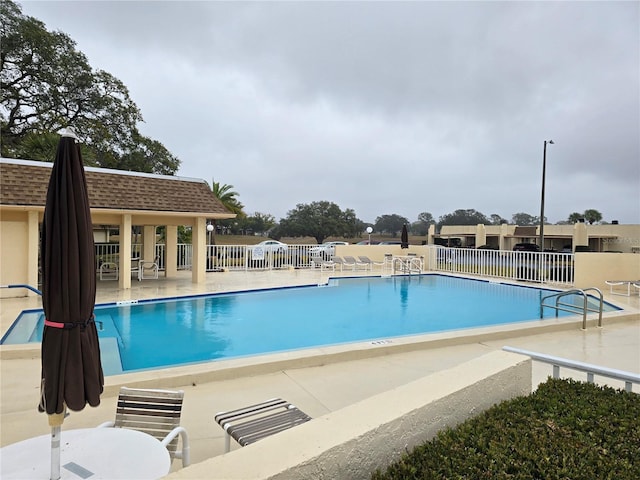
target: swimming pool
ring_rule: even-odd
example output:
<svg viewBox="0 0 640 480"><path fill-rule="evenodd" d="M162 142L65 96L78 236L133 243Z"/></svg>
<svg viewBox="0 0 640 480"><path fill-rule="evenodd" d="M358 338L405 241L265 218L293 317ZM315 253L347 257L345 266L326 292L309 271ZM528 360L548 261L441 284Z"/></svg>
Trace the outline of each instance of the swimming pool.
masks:
<svg viewBox="0 0 640 480"><path fill-rule="evenodd" d="M428 333L513 323L556 317L555 311L546 308L541 317L540 298L555 292L550 290L430 274L431 275L331 279L327 285L283 288L136 302L124 305L113 304L96 306L95 310L105 374L110 375L126 372L323 346L384 339ZM42 334L42 311L24 312L3 338L2 343L40 342ZM615 310L614 306L606 305L607 310Z"/></svg>

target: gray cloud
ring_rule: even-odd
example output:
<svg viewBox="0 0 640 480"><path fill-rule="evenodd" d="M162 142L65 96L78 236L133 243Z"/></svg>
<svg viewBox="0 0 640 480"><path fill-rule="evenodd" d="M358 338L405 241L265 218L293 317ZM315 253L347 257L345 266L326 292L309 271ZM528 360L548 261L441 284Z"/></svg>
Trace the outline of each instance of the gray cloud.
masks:
<svg viewBox="0 0 640 480"><path fill-rule="evenodd" d="M429 211L436 217L463 207L509 218L516 212L535 214L539 211L543 140L555 140L548 152L546 216L552 221L564 220L572 212L596 207L609 220L640 224L640 6L635 2L49 2L22 2L24 13L43 20L50 30L63 30L73 38L95 68L105 69L123 81L146 119L142 132L160 141L183 161L179 174L233 184L248 212L272 213L278 219L297 204L326 199L355 210L360 219L373 222L378 215L396 213L415 220L419 212Z"/></svg>

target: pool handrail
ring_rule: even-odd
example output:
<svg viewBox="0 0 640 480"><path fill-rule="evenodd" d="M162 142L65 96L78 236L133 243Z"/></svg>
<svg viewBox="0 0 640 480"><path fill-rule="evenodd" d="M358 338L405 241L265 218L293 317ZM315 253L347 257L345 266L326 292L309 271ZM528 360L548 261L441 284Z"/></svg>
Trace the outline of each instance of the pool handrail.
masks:
<svg viewBox="0 0 640 480"><path fill-rule="evenodd" d="M9 285L0 285L0 288L24 288L29 290L41 296L42 296L42 292L36 288L26 284L13 284Z"/></svg>
<svg viewBox="0 0 640 480"><path fill-rule="evenodd" d="M598 323L598 327L602 327L602 317L604 301L602 292L597 288L591 287L584 289L572 289L546 296L541 298L540 304L541 310L545 307L556 309L556 317L559 310L577 314L581 309L583 317L582 329L586 331L587 321L587 312L599 313ZM581 308L571 304L559 302L561 298L569 295L581 295L583 298L583 307ZM588 295L584 292L593 291L598 292L599 300L599 309L594 309L588 307ZM556 298L555 306L543 303L549 298Z"/></svg>
<svg viewBox="0 0 640 480"><path fill-rule="evenodd" d="M559 378L560 371L560 367L563 367L587 373L587 383L594 383L594 376L595 374L625 382L625 390L632 393L632 383L640 384L640 374L621 370L604 367L579 361L572 360L517 348L508 346L504 346L501 350L509 352L528 356L534 360L553 365L553 379Z"/></svg>

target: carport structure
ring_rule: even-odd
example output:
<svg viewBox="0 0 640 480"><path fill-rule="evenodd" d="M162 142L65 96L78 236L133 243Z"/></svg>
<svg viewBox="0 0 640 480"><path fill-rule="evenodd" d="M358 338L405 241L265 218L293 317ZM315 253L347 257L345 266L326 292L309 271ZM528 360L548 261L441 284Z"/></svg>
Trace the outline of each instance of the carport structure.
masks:
<svg viewBox="0 0 640 480"><path fill-rule="evenodd" d="M175 277L177 272L177 226L191 227L193 248L192 283L202 283L205 278L206 256L206 220L230 219L236 216L225 208L204 180L198 179L85 167L92 221L94 226L109 225L119 229L119 252L131 252L133 226L142 228L142 243L141 258L150 260L155 257L156 227L166 226L165 277ZM0 241L2 245L0 256L0 283L37 285L38 280L40 227L44 210L47 189L52 167L52 163L9 159L0 159ZM119 275L119 288L131 288L131 255L121 254L118 259Z"/></svg>

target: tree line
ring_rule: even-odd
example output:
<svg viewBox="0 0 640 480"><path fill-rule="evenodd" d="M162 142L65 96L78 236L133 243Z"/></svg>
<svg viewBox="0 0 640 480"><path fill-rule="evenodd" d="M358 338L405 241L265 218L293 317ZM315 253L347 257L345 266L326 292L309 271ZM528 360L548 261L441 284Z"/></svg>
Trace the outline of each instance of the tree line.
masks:
<svg viewBox="0 0 640 480"><path fill-rule="evenodd" d="M348 208L343 210L335 203L328 201L319 201L306 204L299 204L277 223L271 214L257 213L249 216L241 212L236 219L220 221L219 225L224 231L234 234L268 234L271 238L278 239L285 237L314 237L319 244L329 237L353 238L362 236L368 227L372 227L375 232L397 237L405 224L412 235L426 236L431 225L435 225L438 232L444 225L497 225L508 223L524 226L539 226L539 218L525 213L512 214L511 222L495 214L488 217L473 209L460 209L441 216L437 222L429 212L420 213L414 222L399 214L385 214L377 217L374 223L367 223L357 218L354 210ZM602 215L597 210L589 209L582 213L575 212L569 215L567 220L557 224L572 224L581 220L594 224L602 221ZM231 190L233 186L226 186L227 198L221 200L224 204L232 199L232 204L240 204L235 197L237 193ZM231 191L234 195L228 195Z"/></svg>

